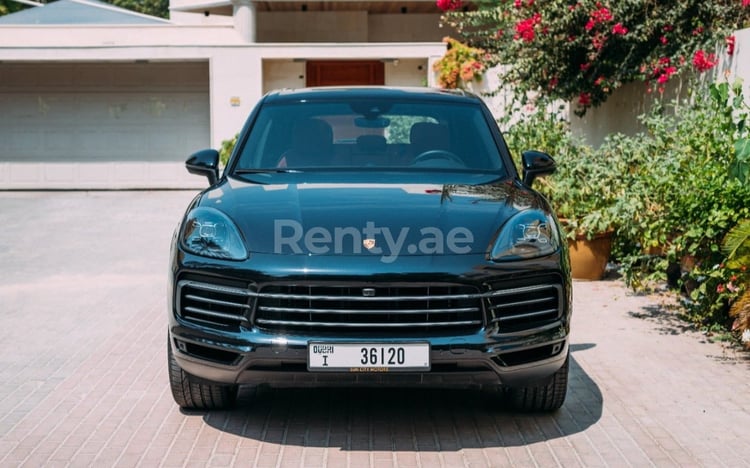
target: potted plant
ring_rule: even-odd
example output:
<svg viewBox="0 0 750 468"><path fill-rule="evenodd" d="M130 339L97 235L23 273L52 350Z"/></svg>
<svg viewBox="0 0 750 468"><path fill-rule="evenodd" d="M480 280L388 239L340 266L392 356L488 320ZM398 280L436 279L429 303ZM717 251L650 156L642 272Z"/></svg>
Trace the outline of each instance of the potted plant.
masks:
<svg viewBox="0 0 750 468"><path fill-rule="evenodd" d="M558 171L549 181L544 191L555 209L567 236L571 262L572 276L577 279L598 280L603 277L610 257L614 232L618 224L616 206L619 183L616 176L616 165L606 158L606 153L592 150L589 146L572 144L567 151L560 152L557 156Z"/></svg>

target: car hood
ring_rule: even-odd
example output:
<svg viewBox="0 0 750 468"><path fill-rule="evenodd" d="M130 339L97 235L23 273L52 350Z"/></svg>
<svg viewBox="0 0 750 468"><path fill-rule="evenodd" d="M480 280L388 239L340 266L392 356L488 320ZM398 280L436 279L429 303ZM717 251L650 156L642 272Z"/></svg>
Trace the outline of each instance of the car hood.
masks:
<svg viewBox="0 0 750 468"><path fill-rule="evenodd" d="M295 255L378 255L385 261L392 261L401 255L440 255L485 253L500 227L517 212L532 208L546 209L547 205L543 198L514 180L477 185L373 183L313 183L257 184L230 179L203 194L198 201L198 205L216 208L225 213L236 223L250 252Z"/></svg>

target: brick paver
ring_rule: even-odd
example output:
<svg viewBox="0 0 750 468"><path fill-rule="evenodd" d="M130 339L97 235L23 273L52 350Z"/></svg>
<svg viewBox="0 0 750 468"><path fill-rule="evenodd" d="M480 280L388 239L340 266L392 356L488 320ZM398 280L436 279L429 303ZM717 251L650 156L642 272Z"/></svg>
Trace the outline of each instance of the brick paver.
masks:
<svg viewBox="0 0 750 468"><path fill-rule="evenodd" d="M632 295L618 281L576 282L569 398L555 415L523 415L505 411L491 394L473 391L353 389L242 390L239 407L229 412L181 413L170 397L165 366L167 257L171 233L193 192L6 192L0 194L0 462L0 466L252 466L284 467L583 466L750 466L750 364L747 358L687 330L657 297Z"/></svg>

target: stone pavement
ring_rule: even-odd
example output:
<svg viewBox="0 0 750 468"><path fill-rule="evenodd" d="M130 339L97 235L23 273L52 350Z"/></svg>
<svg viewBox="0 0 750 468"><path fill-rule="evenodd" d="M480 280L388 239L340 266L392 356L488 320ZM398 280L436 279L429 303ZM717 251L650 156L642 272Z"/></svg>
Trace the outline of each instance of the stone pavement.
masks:
<svg viewBox="0 0 750 468"><path fill-rule="evenodd" d="M505 411L490 394L472 391L348 389L242 391L239 407L230 412L184 413L171 401L166 372L166 281L168 250L172 232L193 192L0 192L0 466L217 466L309 467L563 466L750 466L750 361L740 353L727 350L686 329L663 305L664 298L631 295L618 281L575 282L571 377L568 399L560 411L552 415L524 415Z"/></svg>

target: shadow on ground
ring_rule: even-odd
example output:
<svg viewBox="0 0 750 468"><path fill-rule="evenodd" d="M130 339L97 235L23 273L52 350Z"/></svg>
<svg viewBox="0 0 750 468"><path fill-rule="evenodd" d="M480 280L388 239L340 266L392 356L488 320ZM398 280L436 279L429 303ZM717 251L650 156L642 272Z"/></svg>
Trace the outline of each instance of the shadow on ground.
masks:
<svg viewBox="0 0 750 468"><path fill-rule="evenodd" d="M628 315L635 318L648 320L656 325L655 331L663 335L680 335L690 331L695 331L694 327L688 322L680 318L674 307L662 305L652 305L640 308L638 312L628 312Z"/></svg>
<svg viewBox="0 0 750 468"><path fill-rule="evenodd" d="M339 448L343 450L382 450L455 451L467 448L479 448L519 446L563 437L583 431L598 421L602 413L602 395L598 386L577 363L574 357L575 352L593 348L593 344L571 345L571 356L568 394L564 407L552 414L521 414L504 409L502 398L495 392L469 390L358 388L351 389L267 389L241 388L238 405L232 410L197 413L209 425L222 431L263 442L298 446Z"/></svg>

